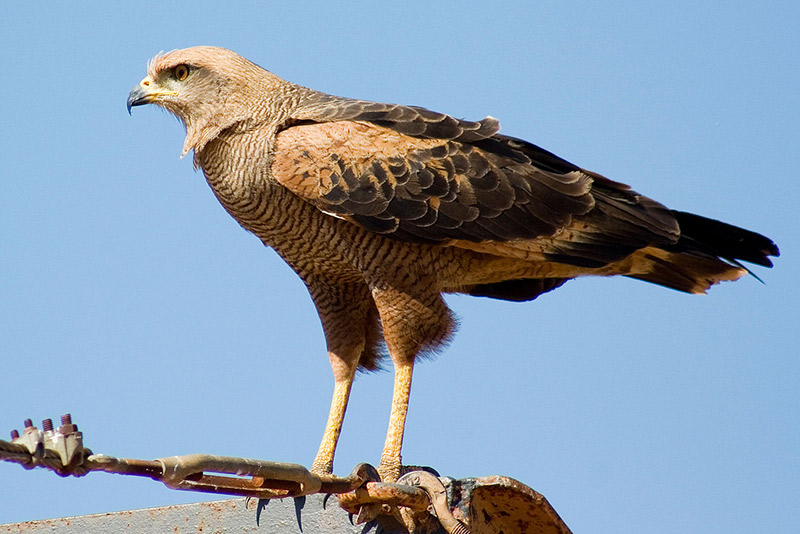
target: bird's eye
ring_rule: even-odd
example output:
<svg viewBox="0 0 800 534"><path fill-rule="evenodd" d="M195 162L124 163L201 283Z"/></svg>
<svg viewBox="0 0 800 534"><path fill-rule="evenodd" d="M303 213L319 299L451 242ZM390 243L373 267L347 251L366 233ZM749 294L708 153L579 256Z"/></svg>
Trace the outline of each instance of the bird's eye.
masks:
<svg viewBox="0 0 800 534"><path fill-rule="evenodd" d="M189 68L184 64L180 64L173 69L173 77L179 81L184 81L188 77L189 73Z"/></svg>

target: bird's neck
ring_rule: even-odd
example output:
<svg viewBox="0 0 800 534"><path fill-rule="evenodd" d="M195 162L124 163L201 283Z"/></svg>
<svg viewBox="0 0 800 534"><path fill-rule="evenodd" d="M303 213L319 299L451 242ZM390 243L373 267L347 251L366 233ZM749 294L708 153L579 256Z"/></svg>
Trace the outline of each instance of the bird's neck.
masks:
<svg viewBox="0 0 800 534"><path fill-rule="evenodd" d="M257 235L268 245L284 232L288 223L285 219L284 205L292 200L283 198L290 193L275 183L270 174L274 135L265 132L263 128L249 128L245 125L225 131L207 143L203 150L195 154L195 165L202 169L209 185L224 208L246 229Z"/></svg>

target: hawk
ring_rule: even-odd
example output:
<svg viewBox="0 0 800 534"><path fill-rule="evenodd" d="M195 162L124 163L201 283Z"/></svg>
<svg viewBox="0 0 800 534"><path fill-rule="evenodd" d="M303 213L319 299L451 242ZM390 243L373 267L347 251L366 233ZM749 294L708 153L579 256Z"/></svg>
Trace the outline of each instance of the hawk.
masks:
<svg viewBox="0 0 800 534"><path fill-rule="evenodd" d="M470 122L418 107L373 102L329 95L284 80L230 50L213 47L195 47L156 56L148 65L148 74L129 94L128 107L151 103L172 112L186 127L183 155L193 150L195 166L201 168L218 201L239 224L275 250L304 281L319 314L335 379L330 413L312 470L320 475L332 474L334 455L356 369L376 369L384 346L394 366L394 392L387 436L378 469L384 481L396 482L401 470L401 450L414 364L419 355L442 346L454 334L455 321L441 294L460 293L513 301L530 301L576 277L623 275L689 293L703 293L717 282L737 280L747 272L740 261L771 267L770 257L780 254L775 243L762 235L705 217L671 209L597 173L585 170L527 141L499 133L499 122L492 117Z"/></svg>

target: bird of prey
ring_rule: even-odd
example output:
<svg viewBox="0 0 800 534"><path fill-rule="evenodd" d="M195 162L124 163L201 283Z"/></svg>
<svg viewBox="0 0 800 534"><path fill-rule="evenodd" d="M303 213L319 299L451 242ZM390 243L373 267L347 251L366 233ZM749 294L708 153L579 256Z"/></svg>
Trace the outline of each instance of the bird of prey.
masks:
<svg viewBox="0 0 800 534"><path fill-rule="evenodd" d="M174 114L186 127L183 155L190 151L218 200L238 223L278 253L306 284L323 326L335 386L330 413L312 470L320 475L332 474L334 455L356 369L375 369L385 348L394 366L394 392L387 436L378 469L384 481L396 481L401 471L401 450L414 362L419 355L443 346L454 332L454 319L441 294L460 293L513 301L530 301L576 277L622 275L690 293L702 293L718 282L736 280L747 272L740 260L769 267L779 248L763 235L694 214L672 210L624 185L583 169L527 141L498 133L500 123L491 116L473 123L422 108L345 98L319 92L284 80L230 50L213 47L195 47L156 56L148 65L147 76L128 94L128 108L152 102Z"/></svg>

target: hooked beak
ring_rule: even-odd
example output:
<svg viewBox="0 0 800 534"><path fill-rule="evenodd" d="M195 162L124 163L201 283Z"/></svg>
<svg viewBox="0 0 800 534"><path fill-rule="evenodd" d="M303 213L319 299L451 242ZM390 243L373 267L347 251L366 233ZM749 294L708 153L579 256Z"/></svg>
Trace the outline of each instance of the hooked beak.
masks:
<svg viewBox="0 0 800 534"><path fill-rule="evenodd" d="M150 91L150 82L149 77L146 77L130 91L127 101L127 109L130 116L131 112L131 107L142 105L152 102L154 96Z"/></svg>
<svg viewBox="0 0 800 534"><path fill-rule="evenodd" d="M149 76L147 76L136 86L130 91L127 101L127 109L130 116L131 112L132 107L151 103L161 97L168 96L175 96L177 93L173 91L163 91L153 90L153 85Z"/></svg>

